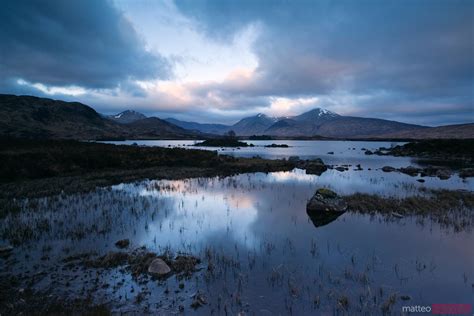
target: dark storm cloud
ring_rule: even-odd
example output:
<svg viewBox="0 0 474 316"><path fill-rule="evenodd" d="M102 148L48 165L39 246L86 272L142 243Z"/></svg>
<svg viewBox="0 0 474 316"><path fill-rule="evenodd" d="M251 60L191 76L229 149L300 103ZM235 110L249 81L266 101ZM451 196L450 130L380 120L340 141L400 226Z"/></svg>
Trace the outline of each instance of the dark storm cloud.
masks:
<svg viewBox="0 0 474 316"><path fill-rule="evenodd" d="M126 81L136 79L143 80L155 78L167 78L170 74L170 66L164 58L145 50L144 44L131 25L109 0L96 0L66 1L60 0L26 1L7 0L1 2L0 15L0 73L3 78L20 78L29 82L57 86L69 86L73 85L97 89L115 87L121 83L127 85ZM133 93L144 94L134 87Z"/></svg>
<svg viewBox="0 0 474 316"><path fill-rule="evenodd" d="M379 105L381 112L386 104L393 108L397 104L416 103L429 116L430 104L462 105L464 109L473 106L474 68L474 1L439 1L435 0L393 1L194 1L176 1L179 9L188 16L196 20L200 28L213 38L220 41L231 40L236 31L251 23L260 23L262 31L253 48L260 62L249 87L222 84L220 87L212 86L216 90L221 89L234 94L291 96L310 95L330 95L336 91L342 91L355 95L376 95L383 92L386 98ZM362 113L364 104L358 104Z"/></svg>

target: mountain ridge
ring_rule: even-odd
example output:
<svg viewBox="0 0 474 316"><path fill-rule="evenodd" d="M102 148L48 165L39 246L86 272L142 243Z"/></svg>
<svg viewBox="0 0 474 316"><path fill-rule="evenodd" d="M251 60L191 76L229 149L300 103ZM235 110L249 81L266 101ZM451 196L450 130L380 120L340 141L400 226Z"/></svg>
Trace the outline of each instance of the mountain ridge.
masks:
<svg viewBox="0 0 474 316"><path fill-rule="evenodd" d="M89 106L78 102L70 102L32 96L19 96L7 94L0 94L0 137L15 138L99 140L104 139L134 139L153 138L166 139L201 138L205 136L198 132L186 130L157 118L150 119L146 118L126 124L116 122L100 114Z"/></svg>
<svg viewBox="0 0 474 316"><path fill-rule="evenodd" d="M112 116L102 115L89 106L78 102L69 102L31 96L21 96L0 94L0 137L82 139L86 140L105 139L198 139L218 137L232 130L240 137L259 136L306 139L316 137L339 139L412 139L455 138L474 138L474 123L460 124L446 126L430 127L381 119L345 116L320 108L316 108L298 115L289 117L271 117L261 113L253 116L243 118L233 125L197 123L177 120L173 118L162 119L155 117L147 117L143 114L132 110L127 110Z"/></svg>

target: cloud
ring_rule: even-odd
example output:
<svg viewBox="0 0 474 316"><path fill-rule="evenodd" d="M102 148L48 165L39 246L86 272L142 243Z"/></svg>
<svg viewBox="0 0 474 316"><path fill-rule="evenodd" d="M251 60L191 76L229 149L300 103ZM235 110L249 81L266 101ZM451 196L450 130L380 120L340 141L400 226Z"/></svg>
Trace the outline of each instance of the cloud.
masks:
<svg viewBox="0 0 474 316"><path fill-rule="evenodd" d="M206 122L232 122L244 116L262 112L272 115L291 115L319 106L341 114L378 117L422 124L436 124L472 121L474 75L474 2L467 0L446 0L378 1L374 0L352 1L280 1L188 0L155 2L119 0L75 1L46 0L40 2L28 1L3 1L0 13L0 91L10 93L26 93L71 100L78 100L106 113L111 113L130 108L152 114Z"/></svg>
<svg viewBox="0 0 474 316"><path fill-rule="evenodd" d="M247 85L239 84L232 80L207 87L215 94L225 95L229 98L246 96L291 98L314 97L327 100L330 106L344 108L343 112L366 113L384 113L396 110L397 105L412 104L427 114L427 125L432 121L431 105L442 104L453 109L473 104L474 72L474 7L473 1L415 0L408 5L406 1L318 1L297 1L290 4L286 1L188 1L184 0L175 2L181 12L196 21L203 32L217 41L228 41L242 28L251 23L259 23L261 31L253 46L259 65L247 81ZM361 103L348 105L330 103L335 101L348 102L348 97ZM442 121L442 113L438 113L438 121ZM407 112L404 121L410 119ZM363 110L371 108L372 112Z"/></svg>
<svg viewBox="0 0 474 316"><path fill-rule="evenodd" d="M127 86L129 81L171 77L171 67L166 59L145 49L145 43L135 31L130 22L108 0L87 0L75 1L47 0L41 1L27 0L25 1L3 1L0 10L0 40L2 47L0 51L0 72L4 78L13 78L53 87L76 86L92 89L114 88L121 84Z"/></svg>

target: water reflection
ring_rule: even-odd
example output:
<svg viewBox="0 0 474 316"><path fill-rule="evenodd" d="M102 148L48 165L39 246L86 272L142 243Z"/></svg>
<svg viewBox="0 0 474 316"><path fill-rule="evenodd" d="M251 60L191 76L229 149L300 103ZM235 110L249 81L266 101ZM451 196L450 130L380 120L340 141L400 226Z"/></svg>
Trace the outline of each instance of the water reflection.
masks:
<svg viewBox="0 0 474 316"><path fill-rule="evenodd" d="M347 213L324 225L312 222L306 212L306 202L318 187L327 186L342 194L361 192L403 196L417 194L420 187L472 189L472 182L453 177L445 182L434 177L422 184L407 175L370 170L340 172L332 169L319 176L305 174L304 170L296 169L290 172L244 174L225 178L203 178L178 181L146 181L119 185L89 193L59 196L24 202L24 212L8 216L0 224L1 239L12 241L16 238L25 238L16 254L14 270L23 273L36 263L40 269L55 269L54 257L59 263L66 255L97 250L100 255L114 249L115 240L129 238L133 247L143 246L160 253L166 249L191 253L204 258L213 258L217 273L211 276L204 270L192 289L206 290L211 304L197 312L208 315L217 304L219 297L228 302L228 311L236 314L246 303L257 315L264 311L303 314L332 313L340 296L348 296L354 312L378 313L389 293L410 295L419 305L450 301L469 302L472 298L471 284L474 277L474 250L468 246L474 243L472 231L453 232L425 219L409 218L390 220L377 216L365 216ZM128 278L119 292L103 291L108 300L122 302L130 286L140 286ZM154 291L149 300L157 304L163 297L163 286L155 283L149 285ZM40 260L44 246L50 246L49 261ZM115 285L114 274L106 272L100 277ZM26 227L32 227L31 235L21 232ZM235 292L240 296L241 304L235 301ZM65 290L56 284L55 291ZM316 296L321 302L314 307ZM170 279L167 286L176 286ZM36 286L47 286L45 282Z"/></svg>

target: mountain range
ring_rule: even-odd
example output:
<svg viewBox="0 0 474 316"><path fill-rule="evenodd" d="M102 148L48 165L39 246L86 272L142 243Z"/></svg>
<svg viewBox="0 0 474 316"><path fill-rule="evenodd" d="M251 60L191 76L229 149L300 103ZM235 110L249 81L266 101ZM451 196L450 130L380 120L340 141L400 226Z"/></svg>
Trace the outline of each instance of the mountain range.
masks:
<svg viewBox="0 0 474 316"><path fill-rule="evenodd" d="M413 139L436 138L474 138L474 123L434 127L428 127L380 119L345 116L320 108L316 108L296 116L284 117L272 117L262 114L243 118L233 125L211 124L183 121L172 118L162 119L155 117L147 117L141 113L129 110L113 115L101 115L87 105L77 102L68 102L30 96L20 96L0 94L0 136L7 137L85 139L198 139L218 137L232 130L239 136L267 135L276 138L305 138L318 137L352 139Z"/></svg>
<svg viewBox="0 0 474 316"><path fill-rule="evenodd" d="M126 111L119 117L111 118L100 114L90 107L78 102L68 102L30 96L20 96L0 94L0 137L30 138L53 138L86 140L109 139L190 139L203 138L202 133L181 128L158 118L147 118L142 114Z"/></svg>

